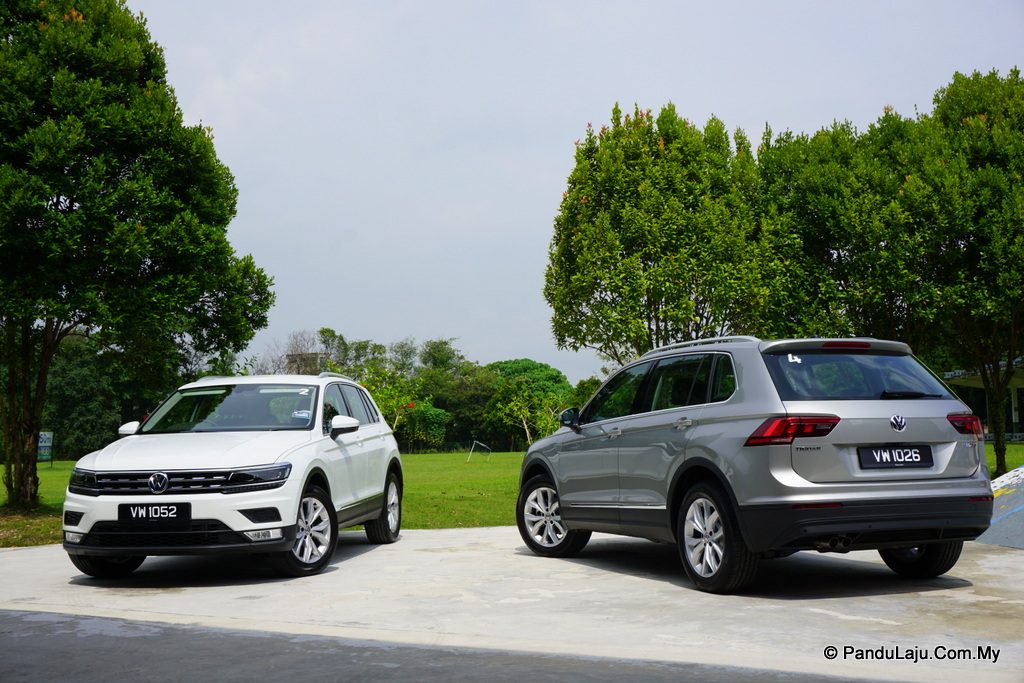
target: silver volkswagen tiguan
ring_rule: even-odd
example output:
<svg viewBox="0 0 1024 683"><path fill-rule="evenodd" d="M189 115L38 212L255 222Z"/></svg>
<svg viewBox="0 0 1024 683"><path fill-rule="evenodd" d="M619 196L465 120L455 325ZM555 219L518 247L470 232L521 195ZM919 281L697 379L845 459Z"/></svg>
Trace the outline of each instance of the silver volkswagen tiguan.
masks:
<svg viewBox="0 0 1024 683"><path fill-rule="evenodd" d="M867 338L763 341L750 337L724 337L657 348L612 375L583 408L563 411L559 431L531 445L522 468L516 520L524 541L536 554L562 558L580 552L594 530L676 543L687 574L700 590L724 593L742 588L753 579L759 559L781 557L803 549L840 553L858 549L878 549L884 562L899 575L927 579L947 572L958 560L964 541L974 539L989 526L993 505L979 419L901 343Z"/></svg>

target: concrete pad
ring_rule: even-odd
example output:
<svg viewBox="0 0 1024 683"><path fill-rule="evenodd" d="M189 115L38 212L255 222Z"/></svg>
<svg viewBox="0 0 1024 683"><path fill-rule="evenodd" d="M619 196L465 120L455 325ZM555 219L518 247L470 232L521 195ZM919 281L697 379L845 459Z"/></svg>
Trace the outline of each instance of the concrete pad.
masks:
<svg viewBox="0 0 1024 683"><path fill-rule="evenodd" d="M804 553L764 563L753 590L745 595L717 596L694 591L684 576L674 547L598 534L579 557L565 561L536 557L524 547L514 527L403 532L398 544L370 546L361 533L345 533L331 567L319 576L298 580L278 580L254 558L150 558L129 580L97 581L78 574L58 545L0 551L0 609L47 612L396 643L725 665L824 675L910 681L1024 681L1024 585L1018 578L1024 551L971 543L950 575L925 582L896 578L872 551L839 556ZM999 650L998 661L977 661L979 646ZM875 653L904 656L897 661L863 659ZM948 660L948 652L961 650L975 659ZM829 661L824 654L829 645L838 648L838 658Z"/></svg>
<svg viewBox="0 0 1024 683"><path fill-rule="evenodd" d="M1019 467L992 481L994 500L992 525L978 540L985 543L1024 549L1024 467Z"/></svg>

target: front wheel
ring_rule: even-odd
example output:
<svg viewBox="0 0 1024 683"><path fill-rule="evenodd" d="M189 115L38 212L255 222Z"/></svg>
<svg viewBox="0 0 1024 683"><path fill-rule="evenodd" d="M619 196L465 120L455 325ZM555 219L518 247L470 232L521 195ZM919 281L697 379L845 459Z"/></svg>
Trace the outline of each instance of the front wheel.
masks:
<svg viewBox="0 0 1024 683"><path fill-rule="evenodd" d="M111 557L78 555L73 555L68 556L73 565L86 575L101 579L114 579L126 577L136 570L145 560L145 556L109 556Z"/></svg>
<svg viewBox="0 0 1024 683"><path fill-rule="evenodd" d="M364 527L367 538L371 543L380 544L394 543L398 538L401 529L402 511L402 491L396 472L389 472L386 482L384 500L380 516L365 523Z"/></svg>
<svg viewBox="0 0 1024 683"><path fill-rule="evenodd" d="M516 514L519 531L527 546L536 554L549 557L568 557L579 553L587 544L591 536L590 531L569 530L561 519L559 498L553 484L545 477L539 475L529 480L522 488L517 503Z"/></svg>
<svg viewBox="0 0 1024 683"><path fill-rule="evenodd" d="M686 573L699 590L717 593L726 593L738 590L750 583L757 571L757 556L748 549L741 535L727 495L720 487L709 482L700 482L690 488L680 507L677 527L678 547Z"/></svg>
<svg viewBox="0 0 1024 683"><path fill-rule="evenodd" d="M906 548L880 549L879 554L888 567L901 576L909 578L934 578L947 572L955 565L959 558L963 547L963 541L953 541Z"/></svg>
<svg viewBox="0 0 1024 683"><path fill-rule="evenodd" d="M338 534L337 516L331 500L327 493L319 487L311 486L303 493L298 506L295 540L291 549L272 556L271 560L276 570L283 576L298 577L316 574L323 570L332 558L337 544Z"/></svg>

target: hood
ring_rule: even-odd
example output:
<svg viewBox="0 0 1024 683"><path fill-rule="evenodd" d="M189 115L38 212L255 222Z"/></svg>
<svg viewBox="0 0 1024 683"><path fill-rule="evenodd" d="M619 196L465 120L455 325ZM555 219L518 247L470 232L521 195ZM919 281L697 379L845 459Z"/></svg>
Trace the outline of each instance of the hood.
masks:
<svg viewBox="0 0 1024 683"><path fill-rule="evenodd" d="M164 434L142 434L125 437L79 460L76 466L84 469L100 471L228 469L273 463L298 446L311 441L313 432L308 430L290 431L220 432Z"/></svg>

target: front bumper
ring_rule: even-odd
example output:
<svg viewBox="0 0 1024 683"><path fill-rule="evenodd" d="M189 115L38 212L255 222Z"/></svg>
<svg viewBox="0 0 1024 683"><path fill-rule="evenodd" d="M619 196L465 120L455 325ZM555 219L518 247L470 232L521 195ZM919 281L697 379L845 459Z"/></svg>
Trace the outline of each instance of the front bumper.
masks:
<svg viewBox="0 0 1024 683"><path fill-rule="evenodd" d="M748 548L753 552L826 549L831 538L843 538L842 550L871 549L914 546L937 542L975 539L989 527L993 508L993 501L959 496L949 497L853 501L844 501L840 507L810 507L786 504L743 506L738 509L739 524Z"/></svg>
<svg viewBox="0 0 1024 683"><path fill-rule="evenodd" d="M169 496L88 496L67 492L64 506L64 548L69 554L111 556L136 555L176 555L262 553L282 552L291 549L295 539L297 502L289 484L278 489L226 495L217 493ZM174 528L157 522L143 523L118 521L118 507L122 504L156 504L191 504L191 518L185 527ZM266 541L252 541L244 533L270 529L280 529L283 537ZM272 519L258 524L245 515L257 510L270 510L278 512ZM67 533L82 534L81 542L67 542Z"/></svg>
<svg viewBox="0 0 1024 683"><path fill-rule="evenodd" d="M216 520L193 520L190 528L182 530L125 528L114 523L99 523L78 543L63 542L63 547L68 554L77 555L108 556L141 555L182 555L268 553L288 551L293 547L296 531L296 525L282 528L282 538L268 541L251 541L241 532L232 531Z"/></svg>

